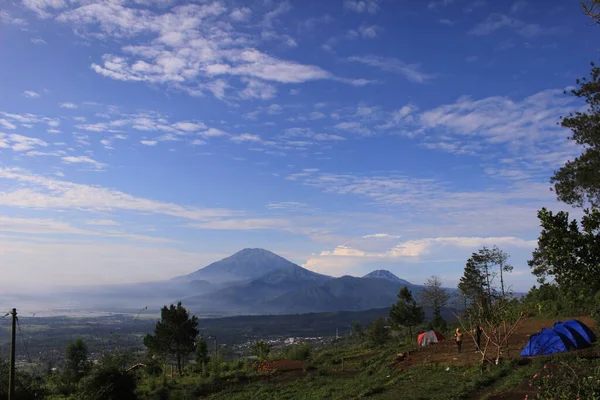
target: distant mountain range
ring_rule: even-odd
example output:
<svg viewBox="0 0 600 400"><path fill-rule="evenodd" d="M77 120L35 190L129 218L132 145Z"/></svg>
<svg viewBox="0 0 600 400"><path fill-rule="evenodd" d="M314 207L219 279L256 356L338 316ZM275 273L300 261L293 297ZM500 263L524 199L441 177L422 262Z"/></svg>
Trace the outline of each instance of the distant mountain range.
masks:
<svg viewBox="0 0 600 400"><path fill-rule="evenodd" d="M416 296L422 287L397 277L387 270L377 270L363 277L345 276L338 278L315 273L299 266L269 251L262 249L244 249L233 255L187 275L174 278L173 281L190 284L199 280L209 282L212 286L198 291L197 295L179 298L186 307L197 313L252 314L280 314L343 311L356 311L389 306L396 301L396 295L403 286L408 286Z"/></svg>
<svg viewBox="0 0 600 400"><path fill-rule="evenodd" d="M164 305L179 301L197 315L208 316L254 315L263 314L293 314L323 312L354 311L390 307L397 299L396 295L402 287L408 286L416 297L423 287L399 278L389 271L377 270L362 277L344 276L337 278L312 272L265 249L244 249L232 255L189 274L158 282L116 285L98 285L93 287L64 289L60 294L40 298L46 304L65 304L60 309L109 312L137 312L141 309L157 310ZM448 289L450 293L456 290Z"/></svg>

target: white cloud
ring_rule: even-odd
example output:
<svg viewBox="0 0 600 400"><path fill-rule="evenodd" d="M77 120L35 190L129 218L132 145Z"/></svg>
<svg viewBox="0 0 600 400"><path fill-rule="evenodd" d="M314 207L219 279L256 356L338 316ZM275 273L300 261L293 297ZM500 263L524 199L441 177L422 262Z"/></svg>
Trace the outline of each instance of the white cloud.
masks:
<svg viewBox="0 0 600 400"><path fill-rule="evenodd" d="M531 39L543 35L550 35L562 33L562 30L558 28L544 28L537 24L528 24L515 18L499 13L494 13L489 16L483 21L470 30L468 34L478 36L488 35L502 28L509 28L519 35L523 37Z"/></svg>
<svg viewBox="0 0 600 400"><path fill-rule="evenodd" d="M344 7L349 10L359 13L369 12L367 13L375 14L379 9L379 0L344 0Z"/></svg>
<svg viewBox="0 0 600 400"><path fill-rule="evenodd" d="M8 134L0 133L0 148L9 148L16 152L21 152L31 150L37 147L47 147L48 143L40 139L21 135L17 134Z"/></svg>
<svg viewBox="0 0 600 400"><path fill-rule="evenodd" d="M252 9L245 7L240 7L242 8L237 8L231 11L229 15L231 19L238 22L243 21L247 21L250 17L252 13Z"/></svg>
<svg viewBox="0 0 600 400"><path fill-rule="evenodd" d="M402 75L411 82L420 83L424 83L436 77L435 75L422 72L418 64L407 64L400 60L393 58L370 55L368 56L355 56L347 58L350 61L359 62L369 66L378 68L385 71L397 73Z"/></svg>
<svg viewBox="0 0 600 400"><path fill-rule="evenodd" d="M27 90L23 92L24 95L29 98L39 98L40 96L41 95L36 92Z"/></svg>
<svg viewBox="0 0 600 400"><path fill-rule="evenodd" d="M276 87L258 80L252 79L246 80L247 84L245 89L240 92L240 97L244 99L269 99L274 97L277 91Z"/></svg>
<svg viewBox="0 0 600 400"><path fill-rule="evenodd" d="M86 224L90 225L105 226L116 226L120 225L119 223L113 220L105 219L101 219L103 220L88 220L87 219Z"/></svg>
<svg viewBox="0 0 600 400"><path fill-rule="evenodd" d="M0 119L0 126L1 126L6 129L10 129L13 130L17 128L18 127L14 124L5 119Z"/></svg>
<svg viewBox="0 0 600 400"><path fill-rule="evenodd" d="M6 24L11 24L16 25L23 26L27 25L27 21L23 19L19 18L15 18L11 16L9 12L5 10L0 10L0 22Z"/></svg>
<svg viewBox="0 0 600 400"><path fill-rule="evenodd" d="M497 245L510 253L527 254L536 246L536 240L526 240L515 237L436 237L405 241L397 244L396 246L379 251L369 251L345 244L336 246L333 250L323 251L307 259L303 266L313 271L338 276L350 273L360 274L365 272L363 266L368 264L367 268L376 269L403 266L406 272L406 265L417 269L421 263L427 263L429 266L437 264L441 266L463 264L470 254L483 246L490 246ZM422 275L415 271L412 275ZM430 266L429 270L434 270Z"/></svg>
<svg viewBox="0 0 600 400"><path fill-rule="evenodd" d="M229 10L220 2L197 4L184 4L168 8L156 8L149 9L122 2L69 3L62 0L28 0L28 7L45 17L54 16L56 21L72 26L78 35L102 39L128 39L126 44L112 54L104 54L101 60L94 60L90 66L96 73L115 80L163 84L194 96L200 96L208 91L218 98L226 100L225 89L232 86L233 77L245 78L251 82L240 98L245 99L273 97L276 89L262 85L263 90L253 90L254 82L263 81L278 83L300 83L324 79L336 79L331 73L315 65L309 65L282 59L264 53L256 48L255 39L244 30L234 28L230 23L244 20L250 16L251 10L245 7ZM260 25L262 38L280 40L288 46L297 46L295 39L274 29L281 14L291 10L291 2L285 1L277 4L275 8L265 14ZM377 7L377 1L355 2L354 9L374 12ZM338 81L356 85L362 81L354 79L338 79ZM372 27L364 27L364 35L371 37L375 32Z"/></svg>
<svg viewBox="0 0 600 400"><path fill-rule="evenodd" d="M238 143L245 142L262 142L262 138L261 140L260 136L246 133L245 133L239 135L231 137L231 140Z"/></svg>
<svg viewBox="0 0 600 400"><path fill-rule="evenodd" d="M206 125L202 123L194 122L178 122L173 125L174 128L187 132L195 132L202 129L206 129Z"/></svg>
<svg viewBox="0 0 600 400"><path fill-rule="evenodd" d="M211 137L228 136L229 134L221 130L214 128L210 128L202 132L200 132L197 134L206 137Z"/></svg>
<svg viewBox="0 0 600 400"><path fill-rule="evenodd" d="M147 146L155 146L158 142L154 140L141 140L140 143Z"/></svg>
<svg viewBox="0 0 600 400"><path fill-rule="evenodd" d="M23 5L28 8L37 13L40 18L48 18L53 14L49 14L48 9L54 10L65 8L67 5L66 1L62 0L23 0Z"/></svg>
<svg viewBox="0 0 600 400"><path fill-rule="evenodd" d="M47 43L44 39L38 38L34 38L30 39L30 42L36 45L46 45Z"/></svg>
<svg viewBox="0 0 600 400"><path fill-rule="evenodd" d="M271 11L267 12L264 16L262 21L262 25L267 28L272 28L274 24L281 15L290 12L292 9L291 3L287 0L284 0L278 4L276 8Z"/></svg>
<svg viewBox="0 0 600 400"><path fill-rule="evenodd" d="M96 168L100 169L105 168L106 164L101 163L87 156L66 156L61 158L64 163L71 164L88 164L93 166Z"/></svg>
<svg viewBox="0 0 600 400"><path fill-rule="evenodd" d="M76 104L68 102L63 102L65 103L61 103L60 106L61 108L72 109L76 109L79 107Z"/></svg>
<svg viewBox="0 0 600 400"><path fill-rule="evenodd" d="M382 32L382 28L376 25L374 25L368 26L364 24L359 27L359 31L360 33L363 38L368 38L372 39L377 37L378 36L378 32Z"/></svg>
<svg viewBox="0 0 600 400"><path fill-rule="evenodd" d="M366 239L371 238L398 238L401 236L386 234L388 233L378 233L374 234L370 234L362 237Z"/></svg>
<svg viewBox="0 0 600 400"><path fill-rule="evenodd" d="M193 220L203 220L218 217L234 216L240 214L231 210L190 207L186 207L171 203L165 203L137 197L112 189L57 180L27 173L19 169L0 168L0 178L20 182L23 186L11 191L4 191L0 199L0 205L10 207L63 210L68 209L76 209L84 211L107 211L116 210L145 213L161 214Z"/></svg>
<svg viewBox="0 0 600 400"><path fill-rule="evenodd" d="M428 5L428 9L435 10L440 9L438 8L446 7L451 4L452 4L454 0L440 0L438 1L431 1Z"/></svg>

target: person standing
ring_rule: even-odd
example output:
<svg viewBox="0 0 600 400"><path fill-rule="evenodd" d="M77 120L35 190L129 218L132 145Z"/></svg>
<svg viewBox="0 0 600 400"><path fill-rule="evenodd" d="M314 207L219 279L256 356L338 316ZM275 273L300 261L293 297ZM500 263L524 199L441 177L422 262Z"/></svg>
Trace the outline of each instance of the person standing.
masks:
<svg viewBox="0 0 600 400"><path fill-rule="evenodd" d="M457 344L458 352L459 353L463 352L462 351L462 348L463 334L459 327L458 329L457 327L455 334L455 339Z"/></svg>
<svg viewBox="0 0 600 400"><path fill-rule="evenodd" d="M477 325L476 330L476 337L477 351L481 351L481 337L483 332L483 328L479 325Z"/></svg>

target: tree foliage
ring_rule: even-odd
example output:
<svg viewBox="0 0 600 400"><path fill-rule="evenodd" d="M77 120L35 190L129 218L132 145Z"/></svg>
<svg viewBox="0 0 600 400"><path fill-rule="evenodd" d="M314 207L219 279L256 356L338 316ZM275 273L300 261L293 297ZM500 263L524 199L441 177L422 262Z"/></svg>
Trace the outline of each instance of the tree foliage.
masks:
<svg viewBox="0 0 600 400"><path fill-rule="evenodd" d="M356 320L352 322L352 327L351 336L356 339L362 342L364 340L365 334L363 327L360 321Z"/></svg>
<svg viewBox="0 0 600 400"><path fill-rule="evenodd" d="M420 300L422 304L432 307L433 311L433 317L429 324L429 328L445 331L447 327L447 325L441 314L441 309L447 305L450 297L447 291L442 287L442 283L439 277L433 276L428 279L419 295Z"/></svg>
<svg viewBox="0 0 600 400"><path fill-rule="evenodd" d="M544 208L538 212L538 217L541 223L542 231L538 239L538 245L528 263L540 283L551 281L555 282L563 293L577 303L590 303L590 299L600 290L600 282L598 278L600 271L600 210L586 210L580 224L575 220L569 221L569 213L561 211L555 214Z"/></svg>
<svg viewBox="0 0 600 400"><path fill-rule="evenodd" d="M21 400L34 400L46 398L46 391L44 385L43 379L17 369L15 376L15 398ZM0 400L8 400L8 395L9 363L1 358L0 359Z"/></svg>
<svg viewBox="0 0 600 400"><path fill-rule="evenodd" d="M100 362L94 366L88 375L81 382L81 386L77 398L83 400L137 400L138 398L135 392L137 386L136 377L131 373L126 370L127 366L131 361L131 355L127 353L114 352L114 353L104 355Z"/></svg>
<svg viewBox="0 0 600 400"><path fill-rule="evenodd" d="M261 340L250 345L250 352L261 360L263 360L267 358L271 351L272 347L272 345L266 342Z"/></svg>
<svg viewBox="0 0 600 400"><path fill-rule="evenodd" d="M425 314L423 308L418 306L412 295L411 291L405 285L400 291L397 296L398 300L391 308L389 314L390 318L395 324L408 327L410 336L412 337L412 327L413 327L423 322L425 318Z"/></svg>
<svg viewBox="0 0 600 400"><path fill-rule="evenodd" d="M78 383L84 376L88 374L91 368L91 364L89 360L88 352L88 348L85 342L80 337L74 341L68 344L66 349L65 360L63 368L63 376L65 380L71 383Z"/></svg>
<svg viewBox="0 0 600 400"><path fill-rule="evenodd" d="M207 364L210 360L207 342L206 341L203 336L197 341L196 345L195 358L197 364L200 365Z"/></svg>
<svg viewBox="0 0 600 400"><path fill-rule="evenodd" d="M390 336L389 331L386 327L386 320L383 318L375 318L368 327L367 332L367 336L370 342L376 346L380 346L384 344L388 341Z"/></svg>
<svg viewBox="0 0 600 400"><path fill-rule="evenodd" d="M466 298L470 305L477 304L479 309L484 311L492 306L495 300L500 298L504 299L506 296L506 290L504 280L504 273L512 271L513 267L508 264L508 255L496 246L489 248L484 246L475 253L468 259L458 287L461 292ZM495 281L498 276L500 277L500 287L496 286Z"/></svg>
<svg viewBox="0 0 600 400"><path fill-rule="evenodd" d="M559 200L568 204L581 207L588 204L596 208L600 206L600 152L600 68L592 64L592 69L589 78L581 78L576 81L578 88L571 90L571 94L585 100L588 109L584 112L578 111L562 119L561 126L568 128L572 131L571 139L584 148L583 154L571 161L566 162L551 178L551 182L554 186L554 190ZM600 11L600 5L596 5Z"/></svg>
<svg viewBox="0 0 600 400"><path fill-rule="evenodd" d="M161 320L157 322L153 335L149 334L144 338L144 345L148 348L150 352L155 354L174 357L177 363L177 370L181 375L184 357L194 352L196 339L199 332L197 328L198 324L198 320L196 316L191 316L179 301L177 306L171 304L170 307L164 306L161 310Z"/></svg>

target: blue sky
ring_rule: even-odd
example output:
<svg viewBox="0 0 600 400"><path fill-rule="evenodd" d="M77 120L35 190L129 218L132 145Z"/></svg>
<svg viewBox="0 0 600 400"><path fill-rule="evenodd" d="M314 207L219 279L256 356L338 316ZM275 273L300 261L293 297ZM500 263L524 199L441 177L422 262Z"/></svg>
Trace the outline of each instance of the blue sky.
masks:
<svg viewBox="0 0 600 400"><path fill-rule="evenodd" d="M580 12L578 1L529 1L503 2L460 0L421 1L363 0L301 1L200 1L181 3L170 0L23 0L4 3L0 15L0 256L4 285L22 281L46 285L115 283L163 279L186 273L245 247L266 247L312 270L337 276L362 274L383 267L417 284L436 273L448 285L455 285L471 252L484 245L497 245L509 253L516 269L511 280L516 290L525 290L534 283L526 264L539 233L536 209L569 209L555 201L547 181L553 170L580 151L567 140L568 132L557 126L558 117L583 106L563 92L598 59L598 30Z"/></svg>

